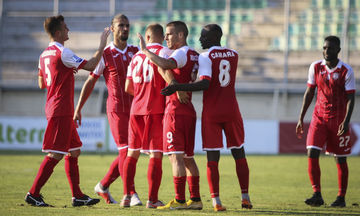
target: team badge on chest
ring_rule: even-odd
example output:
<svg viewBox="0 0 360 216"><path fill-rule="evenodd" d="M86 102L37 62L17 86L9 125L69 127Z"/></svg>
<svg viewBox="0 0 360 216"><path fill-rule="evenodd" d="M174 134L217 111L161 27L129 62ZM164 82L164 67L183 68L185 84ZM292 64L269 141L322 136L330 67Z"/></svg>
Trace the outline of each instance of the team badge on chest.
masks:
<svg viewBox="0 0 360 216"><path fill-rule="evenodd" d="M333 73L332 76L333 79L336 80L339 78L339 74L337 73Z"/></svg>

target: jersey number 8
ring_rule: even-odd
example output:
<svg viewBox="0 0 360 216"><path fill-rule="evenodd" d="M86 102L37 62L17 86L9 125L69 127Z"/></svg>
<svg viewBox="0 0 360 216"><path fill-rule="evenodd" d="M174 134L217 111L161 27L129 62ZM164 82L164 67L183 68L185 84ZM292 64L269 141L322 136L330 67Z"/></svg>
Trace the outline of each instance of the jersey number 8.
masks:
<svg viewBox="0 0 360 216"><path fill-rule="evenodd" d="M221 87L226 87L230 82L230 62L228 60L224 60L224 59L220 61L219 70L220 71L219 76L219 82Z"/></svg>

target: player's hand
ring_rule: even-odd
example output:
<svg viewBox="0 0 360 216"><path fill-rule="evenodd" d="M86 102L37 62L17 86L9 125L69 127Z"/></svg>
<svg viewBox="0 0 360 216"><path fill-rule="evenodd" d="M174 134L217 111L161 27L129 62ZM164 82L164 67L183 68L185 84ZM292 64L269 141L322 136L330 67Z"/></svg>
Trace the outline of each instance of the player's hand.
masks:
<svg viewBox="0 0 360 216"><path fill-rule="evenodd" d="M145 41L143 37L140 33L137 33L138 39L139 37L139 42L140 50L143 51L146 49L146 45Z"/></svg>
<svg viewBox="0 0 360 216"><path fill-rule="evenodd" d="M100 45L100 49L104 49L107 43L107 39L110 33L111 32L109 27L106 27L101 35Z"/></svg>
<svg viewBox="0 0 360 216"><path fill-rule="evenodd" d="M76 110L74 113L73 119L77 129L79 127L81 126L81 111Z"/></svg>
<svg viewBox="0 0 360 216"><path fill-rule="evenodd" d="M301 139L302 138L303 130L303 121L299 120L296 127L296 134L298 139Z"/></svg>
<svg viewBox="0 0 360 216"><path fill-rule="evenodd" d="M349 124L345 122L342 122L339 126L337 136L341 136L346 133L349 129Z"/></svg>
<svg viewBox="0 0 360 216"><path fill-rule="evenodd" d="M185 104L189 103L190 99L190 97L188 93L184 91L177 91L176 94L177 92L177 96L180 102L180 103Z"/></svg>
<svg viewBox="0 0 360 216"><path fill-rule="evenodd" d="M176 92L177 91L176 88L176 84L171 84L161 90L161 94L167 96L168 96Z"/></svg>

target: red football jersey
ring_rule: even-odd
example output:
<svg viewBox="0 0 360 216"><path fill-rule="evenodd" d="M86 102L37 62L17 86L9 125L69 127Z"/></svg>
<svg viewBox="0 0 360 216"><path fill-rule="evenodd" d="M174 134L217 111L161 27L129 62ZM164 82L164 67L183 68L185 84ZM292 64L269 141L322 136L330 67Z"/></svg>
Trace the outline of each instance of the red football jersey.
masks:
<svg viewBox="0 0 360 216"><path fill-rule="evenodd" d="M324 118L338 118L342 121L345 116L346 112L347 100L347 96L346 94L355 92L355 80L353 71L351 67L340 60L339 61L336 67L331 69L327 67L325 60L320 60L312 63L309 69L308 86L313 88L317 87L317 98L314 110L314 115Z"/></svg>
<svg viewBox="0 0 360 216"><path fill-rule="evenodd" d="M107 112L130 112L130 109L133 97L125 92L125 82L127 74L127 69L130 62L133 56L138 52L139 48L133 45L129 45L123 50L118 49L112 42L104 48L104 53L99 63L96 68L91 75L98 78L103 73L108 91L107 106Z"/></svg>
<svg viewBox="0 0 360 216"><path fill-rule="evenodd" d="M192 82L196 80L197 72L199 67L198 64L198 59L199 53L187 46L184 46L176 50L175 50L169 58L175 61L177 65L176 69L172 70L174 77L179 83L187 83ZM196 113L192 103L191 102L191 92L189 92L190 98L190 102L187 104L183 104L178 100L176 92L173 94L166 98L166 106L165 113L171 113L175 114L184 115L196 116Z"/></svg>
<svg viewBox="0 0 360 216"><path fill-rule="evenodd" d="M43 52L40 56L38 69L39 69L38 75L43 77L46 85L47 91L47 96L45 108L45 113L47 118L53 117L64 116L73 116L74 110L74 70L81 69L85 65L87 61L83 59L76 56L70 49L66 48L61 44L57 42L51 42L47 48Z"/></svg>
<svg viewBox="0 0 360 216"><path fill-rule="evenodd" d="M139 115L160 114L164 113L165 105L165 96L160 94L162 88L164 88L166 83L158 71L158 67L149 60L144 53L140 51L133 57L130 63L128 68L127 79L130 79L132 81L134 89L134 97L132 105L130 114L135 115ZM161 57L168 58L171 52L168 48L156 43L152 44L148 44L147 47L150 51L160 56Z"/></svg>
<svg viewBox="0 0 360 216"><path fill-rule="evenodd" d="M203 92L203 110L202 117L219 122L231 120L235 116L235 112L239 112L239 108L237 103L235 91L235 83L238 60L238 53L234 50L218 46L213 46L206 52L202 53L199 57L199 73L200 79L206 79L210 80L210 85L208 89Z"/></svg>

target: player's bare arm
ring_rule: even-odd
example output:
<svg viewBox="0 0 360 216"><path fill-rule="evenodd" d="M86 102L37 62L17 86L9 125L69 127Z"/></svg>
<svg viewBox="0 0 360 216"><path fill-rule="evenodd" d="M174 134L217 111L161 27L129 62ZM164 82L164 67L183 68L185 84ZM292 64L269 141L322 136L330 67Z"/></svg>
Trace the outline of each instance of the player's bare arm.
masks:
<svg viewBox="0 0 360 216"><path fill-rule="evenodd" d="M200 91L209 89L210 81L206 79L202 79L202 80L191 83L173 83L162 89L161 94L165 95L166 96L170 95L176 92L177 91Z"/></svg>
<svg viewBox="0 0 360 216"><path fill-rule="evenodd" d="M304 94L303 102L299 118L296 128L296 134L299 139L302 138L303 130L303 120L306 113L313 99L315 92L315 88L309 87L308 86Z"/></svg>
<svg viewBox="0 0 360 216"><path fill-rule="evenodd" d="M40 89L42 89L46 88L46 86L44 80L42 76L38 76L38 84Z"/></svg>
<svg viewBox="0 0 360 216"><path fill-rule="evenodd" d="M78 102L74 113L73 120L75 121L76 127L82 126L81 125L81 110L88 98L92 92L94 87L97 80L98 79L94 77L90 75L89 74L88 78L84 84L83 88L82 88Z"/></svg>
<svg viewBox="0 0 360 216"><path fill-rule="evenodd" d="M349 94L347 94L347 100L348 98L347 104L345 117L343 121L339 126L338 133L337 135L340 136L346 133L349 129L349 125L350 121L354 106L355 100L355 94L353 93Z"/></svg>
<svg viewBox="0 0 360 216"><path fill-rule="evenodd" d="M103 53L105 47L107 43L107 39L110 33L111 32L109 27L106 27L101 35L100 44L98 50L97 50L92 58L88 60L89 61L85 64L83 68L84 70L93 71L99 62Z"/></svg>
<svg viewBox="0 0 360 216"><path fill-rule="evenodd" d="M126 79L125 84L125 92L126 92L131 95L134 96L134 88L132 80L128 79Z"/></svg>
<svg viewBox="0 0 360 216"><path fill-rule="evenodd" d="M140 50L155 64L159 67L160 67L166 70L167 69L173 69L177 68L177 65L175 61L171 59L163 58L150 51L146 48L146 44L144 39L142 35L139 33L137 34L140 41Z"/></svg>

